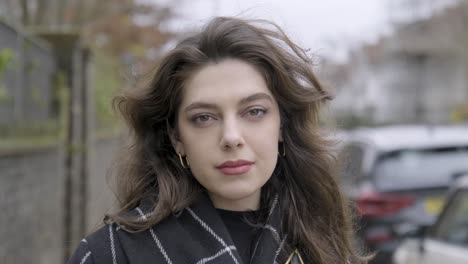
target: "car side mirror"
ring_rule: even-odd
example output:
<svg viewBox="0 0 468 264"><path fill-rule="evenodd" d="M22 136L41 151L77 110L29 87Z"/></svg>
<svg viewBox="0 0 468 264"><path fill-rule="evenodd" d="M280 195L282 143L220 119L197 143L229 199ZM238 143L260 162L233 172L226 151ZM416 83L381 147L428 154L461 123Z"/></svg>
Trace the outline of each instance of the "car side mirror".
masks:
<svg viewBox="0 0 468 264"><path fill-rule="evenodd" d="M420 238L424 237L427 231L428 227L427 225L417 225L407 230L402 234L401 235L402 238Z"/></svg>
<svg viewBox="0 0 468 264"><path fill-rule="evenodd" d="M412 235L412 238L414 238L418 240L418 249L421 255L422 254L425 252L424 241L427 235L429 229L431 225L421 225L417 226L411 235Z"/></svg>

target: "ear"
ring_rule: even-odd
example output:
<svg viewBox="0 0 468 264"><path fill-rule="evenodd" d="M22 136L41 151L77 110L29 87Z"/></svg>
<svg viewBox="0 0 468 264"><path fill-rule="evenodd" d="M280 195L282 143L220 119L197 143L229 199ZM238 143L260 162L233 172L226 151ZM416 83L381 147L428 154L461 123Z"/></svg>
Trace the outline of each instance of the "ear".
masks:
<svg viewBox="0 0 468 264"><path fill-rule="evenodd" d="M169 129L168 132L169 138L170 136L171 143L176 153L180 153L180 155L185 156L185 149L178 133L176 128L172 129Z"/></svg>

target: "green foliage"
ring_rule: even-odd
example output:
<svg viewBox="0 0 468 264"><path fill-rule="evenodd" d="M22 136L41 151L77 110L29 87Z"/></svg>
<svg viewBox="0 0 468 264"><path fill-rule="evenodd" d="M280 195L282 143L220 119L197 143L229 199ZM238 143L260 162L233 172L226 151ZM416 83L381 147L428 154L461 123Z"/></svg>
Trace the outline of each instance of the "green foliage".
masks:
<svg viewBox="0 0 468 264"><path fill-rule="evenodd" d="M68 85L67 75L60 71L55 74L53 89L53 95L52 110L56 113L56 117L48 121L34 122L21 122L4 124L0 124L0 150L11 149L17 149L52 145L64 140L69 121L70 122L68 114L70 110L70 88ZM117 119L113 112L112 105L112 99L122 86L121 78L119 74L120 70L120 65L115 57L106 55L102 52L96 51L93 57L92 82L95 104L97 127L97 137L104 137L114 136L119 128ZM3 49L0 53L0 68L4 72L11 67L14 60L14 55L11 50ZM37 86L32 85L29 91L33 99L37 103L42 103L43 99L39 91ZM10 98L8 91L3 85L0 78L0 103ZM81 151L83 146L69 146L69 151ZM32 70L38 65L36 61L32 61L27 70Z"/></svg>
<svg viewBox="0 0 468 264"><path fill-rule="evenodd" d="M7 70L11 69L14 64L15 58L15 54L13 50L8 48L3 48L1 49L0 50L0 103L10 102L12 98L12 97L8 92L7 88L3 82L4 75Z"/></svg>
<svg viewBox="0 0 468 264"><path fill-rule="evenodd" d="M5 138L10 138L14 137L17 138L21 138L35 136L52 136L57 137L59 132L59 123L55 120L47 120L49 121L33 122L27 122L14 124L10 124L6 126L0 126L0 137Z"/></svg>
<svg viewBox="0 0 468 264"><path fill-rule="evenodd" d="M26 122L4 125L0 125L0 151L11 151L24 149L39 148L58 144L62 139L60 126L57 120L47 120L49 121L33 122Z"/></svg>
<svg viewBox="0 0 468 264"><path fill-rule="evenodd" d="M0 81L0 103L6 103L11 101L12 100L12 96L8 93L8 91L6 87L1 81L1 78Z"/></svg>
<svg viewBox="0 0 468 264"><path fill-rule="evenodd" d="M97 51L94 57L94 90L97 124L98 130L114 129L118 125L117 118L114 114L112 107L112 99L122 86L121 81L122 78L119 75L119 65L117 61L114 57L109 56Z"/></svg>
<svg viewBox="0 0 468 264"><path fill-rule="evenodd" d="M57 112L58 117L49 120L37 122L32 121L4 124L0 125L0 150L15 150L28 149L37 147L39 148L47 146L55 145L64 140L67 124L67 114L69 110L69 89L66 84L66 76L61 72L57 72L53 88L54 96L54 107ZM37 87L33 86L31 92L34 100L39 100L40 95L38 93Z"/></svg>
<svg viewBox="0 0 468 264"><path fill-rule="evenodd" d="M54 105L55 110L58 114L58 120L62 133L66 130L63 128L67 127L68 113L70 109L69 99L70 93L70 89L67 85L67 81L65 73L59 71L56 75L54 82L53 96L54 100L53 107Z"/></svg>
<svg viewBox="0 0 468 264"><path fill-rule="evenodd" d="M0 80L1 80L5 72L13 66L15 59L15 54L13 50L8 48L1 48L0 51Z"/></svg>
<svg viewBox="0 0 468 264"><path fill-rule="evenodd" d="M37 86L33 84L30 89L31 89L31 98L32 98L34 102L36 102L38 106L43 107L45 107L47 103L41 94L38 87Z"/></svg>
<svg viewBox="0 0 468 264"><path fill-rule="evenodd" d="M43 147L57 144L64 139L64 128L59 120L55 119L37 122L24 122L4 124L0 125L0 151L10 150L31 149L29 148Z"/></svg>
<svg viewBox="0 0 468 264"><path fill-rule="evenodd" d="M10 153L18 151L28 150L35 149L41 149L45 147L57 146L60 142L59 138L51 136L46 137L37 137L17 138L13 138L5 140L4 139L0 140L0 152Z"/></svg>

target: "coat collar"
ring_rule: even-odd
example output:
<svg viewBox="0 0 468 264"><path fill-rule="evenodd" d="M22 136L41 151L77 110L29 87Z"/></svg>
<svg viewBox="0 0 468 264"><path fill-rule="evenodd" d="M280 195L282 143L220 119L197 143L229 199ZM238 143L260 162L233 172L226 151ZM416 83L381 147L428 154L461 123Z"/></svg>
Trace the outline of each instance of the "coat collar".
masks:
<svg viewBox="0 0 468 264"><path fill-rule="evenodd" d="M207 195L202 195L195 203L178 214L170 216L148 230L137 233L130 233L120 229L117 234L129 263L145 263L149 262L179 264L193 263L200 264L206 263L215 264L249 264L284 263L292 252L288 252L285 246L287 236L281 231L281 219L278 195L272 201L267 220L262 226L260 234L256 242L250 263L243 263L227 229ZM152 205L144 202L134 210L144 221L151 212Z"/></svg>

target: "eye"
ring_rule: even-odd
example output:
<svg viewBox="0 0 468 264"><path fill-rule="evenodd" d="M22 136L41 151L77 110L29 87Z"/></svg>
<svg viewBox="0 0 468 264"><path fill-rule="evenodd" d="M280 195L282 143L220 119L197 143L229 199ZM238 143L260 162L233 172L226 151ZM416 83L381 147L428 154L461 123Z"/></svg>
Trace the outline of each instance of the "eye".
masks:
<svg viewBox="0 0 468 264"><path fill-rule="evenodd" d="M259 118L260 117L266 114L267 110L262 108L253 108L248 110L246 115L249 117Z"/></svg>
<svg viewBox="0 0 468 264"><path fill-rule="evenodd" d="M200 114L192 117L191 120L192 122L198 125L205 125L209 123L214 120L214 117L211 116L207 114Z"/></svg>

